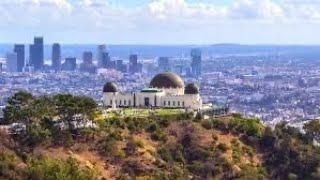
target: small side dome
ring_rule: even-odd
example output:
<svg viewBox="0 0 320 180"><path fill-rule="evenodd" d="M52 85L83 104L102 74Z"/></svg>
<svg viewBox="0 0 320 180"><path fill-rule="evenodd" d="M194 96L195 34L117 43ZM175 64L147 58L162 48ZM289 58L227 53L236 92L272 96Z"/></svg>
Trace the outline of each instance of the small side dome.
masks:
<svg viewBox="0 0 320 180"><path fill-rule="evenodd" d="M117 91L117 87L114 83L110 82L107 82L104 86L103 91L104 93L117 92L119 91Z"/></svg>
<svg viewBox="0 0 320 180"><path fill-rule="evenodd" d="M196 84L192 83L190 84L188 84L185 88L185 94L199 94L200 90L199 92L199 88Z"/></svg>

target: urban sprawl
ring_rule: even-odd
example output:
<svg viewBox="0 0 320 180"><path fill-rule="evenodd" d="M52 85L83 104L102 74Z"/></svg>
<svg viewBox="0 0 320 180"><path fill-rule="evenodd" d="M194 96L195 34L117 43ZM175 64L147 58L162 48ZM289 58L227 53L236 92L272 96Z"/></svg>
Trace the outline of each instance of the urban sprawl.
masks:
<svg viewBox="0 0 320 180"><path fill-rule="evenodd" d="M35 37L33 44L27 46L23 44L14 44L11 51L0 55L0 107L5 107L7 98L17 91L24 90L31 92L35 95L50 95L60 93L70 93L78 95L84 95L92 97L102 104L102 86L109 81L116 82L122 92L136 91L147 86L153 76L161 72L171 71L181 76L187 82L198 82L204 103L212 103L217 106L228 106L231 112L237 112L249 117L258 117L269 123L275 123L283 120L293 122L317 118L319 115L320 95L320 61L308 61L304 59L292 58L285 56L263 53L220 55L202 52L201 47L194 46L190 47L188 55L174 56L162 56L146 57L138 53L127 54L128 58L115 58L105 45L97 45L96 50L83 50L81 57L62 57L63 46L55 42L52 46L51 58L47 59L44 56L44 42L42 37Z"/></svg>

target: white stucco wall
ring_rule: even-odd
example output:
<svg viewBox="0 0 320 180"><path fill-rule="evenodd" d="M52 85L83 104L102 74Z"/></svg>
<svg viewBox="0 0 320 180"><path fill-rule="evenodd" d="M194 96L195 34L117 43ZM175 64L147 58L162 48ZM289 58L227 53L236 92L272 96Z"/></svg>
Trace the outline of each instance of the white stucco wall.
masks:
<svg viewBox="0 0 320 180"><path fill-rule="evenodd" d="M136 97L136 107L145 107L145 98L149 98L149 105L153 107L181 108L200 109L201 109L202 105L202 100L199 94L193 94L195 95L187 94L175 95L169 94L169 95L164 91L162 92L149 92L127 93L104 93L103 97L103 101L105 106L114 108L119 107L133 107L134 105L134 94ZM157 103L155 105L155 96L156 98Z"/></svg>

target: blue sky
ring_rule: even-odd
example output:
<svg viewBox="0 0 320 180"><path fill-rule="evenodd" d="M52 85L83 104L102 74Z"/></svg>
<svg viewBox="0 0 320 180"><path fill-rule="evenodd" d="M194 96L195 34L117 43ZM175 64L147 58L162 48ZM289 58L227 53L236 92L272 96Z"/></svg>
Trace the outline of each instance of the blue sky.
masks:
<svg viewBox="0 0 320 180"><path fill-rule="evenodd" d="M46 43L58 42L65 43L95 43L118 44L204 44L227 43L256 44L320 44L320 36L316 36L320 30L320 0L0 0L0 42L7 42L12 43L17 42L28 43L32 41L33 36L44 36Z"/></svg>

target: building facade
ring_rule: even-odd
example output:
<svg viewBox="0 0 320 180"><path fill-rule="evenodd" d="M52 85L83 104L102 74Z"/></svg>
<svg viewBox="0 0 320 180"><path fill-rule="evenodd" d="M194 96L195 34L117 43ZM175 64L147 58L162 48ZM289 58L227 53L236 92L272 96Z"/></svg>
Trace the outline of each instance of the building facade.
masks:
<svg viewBox="0 0 320 180"><path fill-rule="evenodd" d="M103 44L102 45L98 45L97 50L97 56L96 56L98 63L98 67L106 68L107 66L107 61L106 63L107 59L106 59L107 57L105 56L108 56L107 50L107 46Z"/></svg>
<svg viewBox="0 0 320 180"><path fill-rule="evenodd" d="M89 51L87 51L83 53L83 61L80 66L80 71L85 72L91 73L95 73L96 71L96 67L93 63L93 53Z"/></svg>
<svg viewBox="0 0 320 180"><path fill-rule="evenodd" d="M17 60L17 53L13 52L14 53L7 53L6 55L6 59L7 71L10 72L18 72L17 63L18 65Z"/></svg>
<svg viewBox="0 0 320 180"><path fill-rule="evenodd" d="M141 73L142 71L142 64L140 63L138 63L138 55L136 54L132 54L131 56L130 54L129 61L129 73L133 74L136 73Z"/></svg>
<svg viewBox="0 0 320 180"><path fill-rule="evenodd" d="M43 38L41 37L35 37L34 40L34 44L30 45L30 58L29 63L33 66L35 70L41 70L43 68L44 62L44 49Z"/></svg>
<svg viewBox="0 0 320 180"><path fill-rule="evenodd" d="M202 72L202 59L201 50L199 49L192 49L191 52L191 57L192 61L191 63L192 75L196 77L200 77Z"/></svg>
<svg viewBox="0 0 320 180"><path fill-rule="evenodd" d="M25 65L25 45L21 44L15 44L14 47L14 51L17 55L17 70L18 72L22 72Z"/></svg>
<svg viewBox="0 0 320 180"><path fill-rule="evenodd" d="M170 71L170 69L169 58L167 57L159 57L158 62L158 67L160 72L163 72Z"/></svg>
<svg viewBox="0 0 320 180"><path fill-rule="evenodd" d="M61 70L61 48L60 44L56 43L54 43L52 47L52 68L57 72Z"/></svg>
<svg viewBox="0 0 320 180"><path fill-rule="evenodd" d="M140 108L182 108L193 109L198 110L202 108L202 99L199 93L199 88L194 84L189 84L185 86L183 81L178 75L168 72L164 72L166 73L161 73L155 76L150 83L149 87L144 89L139 92L125 93L119 92L117 86L113 83L109 82L105 84L103 91L103 102L106 107L111 108L133 107Z"/></svg>
<svg viewBox="0 0 320 180"><path fill-rule="evenodd" d="M74 57L69 57L65 59L65 61L62 66L62 70L67 71L75 71L77 66L76 62L76 58Z"/></svg>

